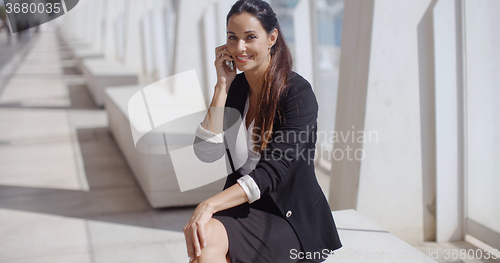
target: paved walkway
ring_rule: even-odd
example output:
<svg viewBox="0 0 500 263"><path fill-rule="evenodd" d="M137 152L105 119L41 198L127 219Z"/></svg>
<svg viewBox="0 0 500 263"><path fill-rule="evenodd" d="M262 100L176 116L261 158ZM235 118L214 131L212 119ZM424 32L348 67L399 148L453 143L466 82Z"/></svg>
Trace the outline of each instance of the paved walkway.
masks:
<svg viewBox="0 0 500 263"><path fill-rule="evenodd" d="M86 90L82 76L75 74L73 67L74 62L67 59L69 53L60 44L54 32L44 32L21 45L12 45L7 51L4 35L0 35L0 154L0 262L6 263L21 262L171 262L187 262L182 228L192 214L194 207L171 209L151 209L139 186L107 128L107 116L103 109L95 107Z"/></svg>

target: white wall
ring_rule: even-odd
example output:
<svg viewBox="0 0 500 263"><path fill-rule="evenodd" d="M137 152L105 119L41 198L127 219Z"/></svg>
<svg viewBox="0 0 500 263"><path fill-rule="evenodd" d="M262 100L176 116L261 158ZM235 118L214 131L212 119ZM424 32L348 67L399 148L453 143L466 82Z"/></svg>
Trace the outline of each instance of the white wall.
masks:
<svg viewBox="0 0 500 263"><path fill-rule="evenodd" d="M214 65L215 57L215 48L225 43L226 31L225 18L231 7L234 2L229 0L210 1L202 0L187 0L179 2L177 26L175 45L175 54L173 74L180 73L189 70L195 69L202 88L206 104L211 99L211 95L215 85L216 77L216 73ZM220 32L221 28L225 31ZM183 91L174 91L178 93Z"/></svg>
<svg viewBox="0 0 500 263"><path fill-rule="evenodd" d="M154 6L151 0L145 1L140 1L128 0L128 6L126 11L125 44L125 57L123 61L125 65L139 73L143 72L142 54L141 31L141 25L140 21L146 14L147 16L147 11L154 7ZM161 9L161 6L157 7Z"/></svg>
<svg viewBox="0 0 500 263"><path fill-rule="evenodd" d="M433 240L444 242L463 240L467 232L496 247L500 247L499 203L500 169L500 138L500 106L497 102L500 98L500 50L500 35L496 27L499 23L500 3L496 1L471 1L433 0L412 2L392 0L348 1L345 6L337 113L335 131L339 133L351 131L378 134L377 140L366 140L362 143L342 142L334 144L334 151L350 145L353 150L360 147L365 153L361 160L341 160L333 162L329 200L332 210L354 208L404 240L412 244Z"/></svg>
<svg viewBox="0 0 500 263"><path fill-rule="evenodd" d="M203 77L204 69L202 47L202 23L201 25L202 18L212 1L200 0L187 0L179 2L178 13L177 27L175 43L176 50L175 48L174 70L173 74L175 74L190 70L195 69L202 88L208 86ZM181 91L173 91L176 92L183 92Z"/></svg>
<svg viewBox="0 0 500 263"><path fill-rule="evenodd" d="M459 126L459 98L458 93L464 89L460 84L463 73L459 67L459 58L462 54L461 41L457 32L461 31L460 21L455 10L459 10L456 0L439 0L433 9L435 67L435 104L436 180L436 242L446 242L462 240L464 236L463 213L463 176L459 162Z"/></svg>
<svg viewBox="0 0 500 263"><path fill-rule="evenodd" d="M375 131L379 134L377 142L364 143L363 147L366 157L361 164L358 204L358 211L374 220L383 227L410 243L423 241L423 208L420 118L417 27L430 1L403 2L395 0L391 1L375 1L368 91L366 105L365 131Z"/></svg>
<svg viewBox="0 0 500 263"><path fill-rule="evenodd" d="M312 31L312 27L311 4L309 0L300 0L293 11L294 43L294 51L295 57L294 64L296 72L309 81L314 89L314 75L313 70L314 68L313 63L314 63L313 59L315 55L313 52L313 43L312 39L314 35Z"/></svg>
<svg viewBox="0 0 500 263"><path fill-rule="evenodd" d="M475 222L496 232L496 239L491 238L491 245L500 249L500 193L499 189L500 185L500 103L500 32L498 28L500 24L500 1L488 0L490 1L465 1L466 60L467 64L466 69L467 75L466 79L467 97L467 146L468 150L467 154L468 164L467 174L468 180L468 205L467 217Z"/></svg>
<svg viewBox="0 0 500 263"><path fill-rule="evenodd" d="M449 241L462 238L460 178L458 163L458 97L457 46L455 1L442 0L409 2L381 0L369 1L348 1L345 6L337 113L335 131L345 136L349 131L366 135L363 142L340 142L334 144L330 199L332 209L354 208L394 234L412 244L436 239L436 205L440 208L440 241ZM347 145L351 148L351 159L336 160L335 150L343 150L345 155ZM352 154L356 150L362 150L363 155L358 160ZM436 199L437 189L441 195Z"/></svg>

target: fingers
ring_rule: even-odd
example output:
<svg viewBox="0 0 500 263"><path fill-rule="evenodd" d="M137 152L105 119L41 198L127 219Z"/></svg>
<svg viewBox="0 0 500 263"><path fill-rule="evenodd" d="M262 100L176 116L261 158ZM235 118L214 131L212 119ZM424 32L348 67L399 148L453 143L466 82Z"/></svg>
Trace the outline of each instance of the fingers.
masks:
<svg viewBox="0 0 500 263"><path fill-rule="evenodd" d="M183 229L185 236L188 253L189 259L190 257L190 262L201 255L202 251L202 248L206 247L207 241L205 229L205 225L209 222L213 214L212 207L205 202L202 202L195 210L191 218L188 223Z"/></svg>
<svg viewBox="0 0 500 263"><path fill-rule="evenodd" d="M214 64L216 67L217 68L224 68L225 71L230 72L230 70L228 66L227 68L225 61L233 61L233 58L229 56L224 54L215 60Z"/></svg>
<svg viewBox="0 0 500 263"><path fill-rule="evenodd" d="M226 50L223 50L219 51L216 55L216 59L218 59L222 57L225 57L227 60L227 58L231 58L232 60L232 57L230 53Z"/></svg>
<svg viewBox="0 0 500 263"><path fill-rule="evenodd" d="M221 57L222 56L227 55L231 56L231 55L227 49L227 46L225 45L224 45L217 47L215 50L215 54L217 59Z"/></svg>
<svg viewBox="0 0 500 263"><path fill-rule="evenodd" d="M203 225L198 222L194 224L187 225L183 228L185 236L186 242L188 255L190 262L194 260L194 258L201 256L201 249L206 246L207 242Z"/></svg>
<svg viewBox="0 0 500 263"><path fill-rule="evenodd" d="M199 239L199 243L202 247L202 248L206 247L207 241L205 234L205 229L203 225L199 224L198 225L198 231Z"/></svg>
<svg viewBox="0 0 500 263"><path fill-rule="evenodd" d="M192 236L194 251L197 258L201 253L201 249L200 244L198 237L198 231L196 231L200 228L198 226L197 228L192 230L195 230L191 232Z"/></svg>
<svg viewBox="0 0 500 263"><path fill-rule="evenodd" d="M217 57L217 58L214 64L217 66L218 65L222 65L224 61L229 60L229 61L233 61L233 58L226 54L222 54L221 56Z"/></svg>
<svg viewBox="0 0 500 263"><path fill-rule="evenodd" d="M216 47L215 51L217 55L217 51L218 52L222 50L227 49L227 44L223 44L225 45L222 45L218 47Z"/></svg>
<svg viewBox="0 0 500 263"><path fill-rule="evenodd" d="M236 73L236 71L234 68L234 63L231 67L225 62L230 61L234 61L233 57L227 49L227 45L226 44L216 48L216 59L214 63L214 64L217 69L218 78L220 73L230 74L232 73Z"/></svg>
<svg viewBox="0 0 500 263"><path fill-rule="evenodd" d="M195 255L194 248L192 243L192 239L189 237L191 236L190 233L192 229L191 230L190 224L189 224L185 226L183 230L184 230L185 237L187 249L189 259L190 263L194 258L194 253Z"/></svg>

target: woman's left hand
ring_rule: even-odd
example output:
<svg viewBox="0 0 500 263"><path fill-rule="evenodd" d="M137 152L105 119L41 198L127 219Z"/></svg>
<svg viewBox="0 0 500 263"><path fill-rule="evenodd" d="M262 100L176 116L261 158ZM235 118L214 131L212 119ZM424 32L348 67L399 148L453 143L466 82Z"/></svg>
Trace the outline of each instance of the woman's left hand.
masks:
<svg viewBox="0 0 500 263"><path fill-rule="evenodd" d="M194 258L199 256L201 253L201 249L206 246L206 238L204 228L212 216L215 211L213 207L205 200L197 206L191 217L189 221L183 229L185 236L188 254L191 262Z"/></svg>

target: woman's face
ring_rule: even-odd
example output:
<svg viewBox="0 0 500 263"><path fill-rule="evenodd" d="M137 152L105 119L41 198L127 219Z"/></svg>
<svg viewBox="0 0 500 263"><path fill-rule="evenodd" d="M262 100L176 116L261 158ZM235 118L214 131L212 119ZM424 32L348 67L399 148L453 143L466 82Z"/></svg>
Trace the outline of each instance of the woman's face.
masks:
<svg viewBox="0 0 500 263"><path fill-rule="evenodd" d="M233 58L235 66L241 71L248 72L253 72L257 74L263 74L267 68L270 60L270 51L269 47L273 45L277 38L277 29L273 30L269 37L259 20L252 15L246 12L231 16L227 25L227 49Z"/></svg>

